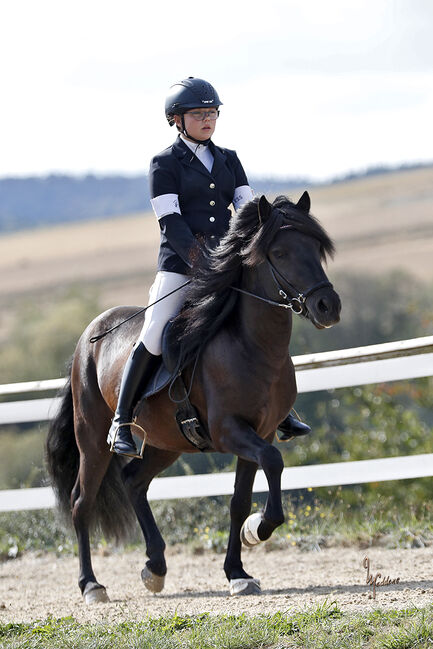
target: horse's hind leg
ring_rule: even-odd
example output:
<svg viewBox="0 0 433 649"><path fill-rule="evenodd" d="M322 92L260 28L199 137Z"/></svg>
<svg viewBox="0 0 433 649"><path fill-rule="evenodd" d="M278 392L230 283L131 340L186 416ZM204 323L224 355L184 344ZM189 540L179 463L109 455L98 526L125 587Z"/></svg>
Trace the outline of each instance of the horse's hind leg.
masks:
<svg viewBox="0 0 433 649"><path fill-rule="evenodd" d="M98 583L92 568L89 534L89 527L97 494L112 457L108 447L102 449L95 447L95 442L89 439L85 451L80 447L80 463L78 479L71 493L72 518L77 537L80 569L79 578L79 586L86 603L103 602L109 601L104 586Z"/></svg>
<svg viewBox="0 0 433 649"><path fill-rule="evenodd" d="M164 553L165 549L165 543L157 526L147 498L148 487L155 476L168 467L181 455L175 452L157 449L146 445L142 460L135 459L123 468L123 477L125 486L135 511L146 542L146 553L149 559L141 574L144 585L153 592L160 592L164 586L165 575L167 571Z"/></svg>
<svg viewBox="0 0 433 649"><path fill-rule="evenodd" d="M251 509L252 493L253 484L257 469L257 464L238 458L236 472L235 486L230 508L231 523L229 539L224 568L225 573L230 583L230 592L234 595L246 595L260 592L260 587L259 582L248 574L244 570L241 558L241 543L240 534L242 526L249 514Z"/></svg>

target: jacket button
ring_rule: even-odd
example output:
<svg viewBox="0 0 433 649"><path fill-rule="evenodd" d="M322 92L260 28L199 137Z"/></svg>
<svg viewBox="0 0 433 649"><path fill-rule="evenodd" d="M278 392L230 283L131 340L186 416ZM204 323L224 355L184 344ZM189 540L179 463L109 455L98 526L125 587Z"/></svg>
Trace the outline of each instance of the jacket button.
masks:
<svg viewBox="0 0 433 649"><path fill-rule="evenodd" d="M212 189L215 189L215 183L210 183L209 187Z"/></svg>
<svg viewBox="0 0 433 649"><path fill-rule="evenodd" d="M212 222L216 221L215 220L215 217L211 216L210 218L209 216L209 221Z"/></svg>
<svg viewBox="0 0 433 649"><path fill-rule="evenodd" d="M211 205L209 206L215 206L215 201L211 200L209 204Z"/></svg>

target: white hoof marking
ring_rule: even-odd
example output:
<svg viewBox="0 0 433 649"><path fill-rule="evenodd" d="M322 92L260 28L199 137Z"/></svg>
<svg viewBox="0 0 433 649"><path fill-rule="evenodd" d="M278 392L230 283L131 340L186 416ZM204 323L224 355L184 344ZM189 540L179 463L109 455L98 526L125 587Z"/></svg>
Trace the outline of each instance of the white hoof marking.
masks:
<svg viewBox="0 0 433 649"><path fill-rule="evenodd" d="M240 578L236 579L230 579L230 595L235 596L248 595L261 593L260 580L252 578Z"/></svg>
<svg viewBox="0 0 433 649"><path fill-rule="evenodd" d="M110 601L108 596L104 587L100 588L94 588L84 593L83 597L86 605L91 605L99 603L105 603Z"/></svg>
<svg viewBox="0 0 433 649"><path fill-rule="evenodd" d="M252 547L262 542L261 541L258 535L258 528L263 519L261 513L254 513L248 517L245 521L241 529L240 536L241 542L247 547Z"/></svg>

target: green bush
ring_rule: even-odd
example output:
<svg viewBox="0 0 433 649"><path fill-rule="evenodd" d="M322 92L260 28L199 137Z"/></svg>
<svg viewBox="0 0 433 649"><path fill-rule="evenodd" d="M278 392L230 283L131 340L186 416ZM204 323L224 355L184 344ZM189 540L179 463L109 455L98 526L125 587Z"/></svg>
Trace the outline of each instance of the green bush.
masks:
<svg viewBox="0 0 433 649"><path fill-rule="evenodd" d="M357 507L352 507L345 497L344 489L339 486L327 489L306 489L294 494L284 494L283 502L286 519L284 524L276 530L265 546L268 550L283 549L294 546L304 550L317 550L323 547L354 544L360 547L379 546L409 548L424 547L433 543L433 506L428 503L411 506L409 498L404 508L395 503L393 496L385 497L377 493L370 501L360 494ZM230 496L195 498L151 503L156 522L168 546L187 545L193 553L199 554L205 551L226 552L230 523L229 510ZM15 558L25 551L51 550L59 554L77 554L76 538L72 527L65 529L58 520L53 510L22 512L0 513L0 560ZM109 552L112 546L101 535L93 534L91 538L93 547L103 548L104 552ZM130 539L129 545L144 547L143 535L137 525ZM254 494L252 512L260 511L265 506L266 494ZM399 483L391 482L394 487Z"/></svg>
<svg viewBox="0 0 433 649"><path fill-rule="evenodd" d="M18 432L11 430L0 433L0 489L11 489L25 487L38 487L43 485L45 473L43 465L45 432L42 428L37 428L24 432Z"/></svg>
<svg viewBox="0 0 433 649"><path fill-rule="evenodd" d="M301 395L297 403L301 416L313 426L313 432L309 436L296 439L284 446L280 445L286 466L362 460L428 453L433 453L433 408L427 407L433 398L433 378L386 384L342 389L316 394L313 399L310 395ZM392 495L396 503L422 503L433 498L433 479L406 480L395 483L388 482L350 486L343 490L344 498L355 507L361 495L373 500L380 496ZM326 501L326 493L321 497Z"/></svg>

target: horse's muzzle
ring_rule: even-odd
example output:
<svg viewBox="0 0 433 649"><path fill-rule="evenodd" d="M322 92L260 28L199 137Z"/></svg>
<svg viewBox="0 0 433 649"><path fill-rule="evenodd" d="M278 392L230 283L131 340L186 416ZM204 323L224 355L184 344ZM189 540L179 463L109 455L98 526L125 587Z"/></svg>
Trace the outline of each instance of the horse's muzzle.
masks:
<svg viewBox="0 0 433 649"><path fill-rule="evenodd" d="M339 322L341 309L341 302L337 293L332 288L328 288L319 291L307 299L308 316L316 328L321 329L331 327Z"/></svg>

